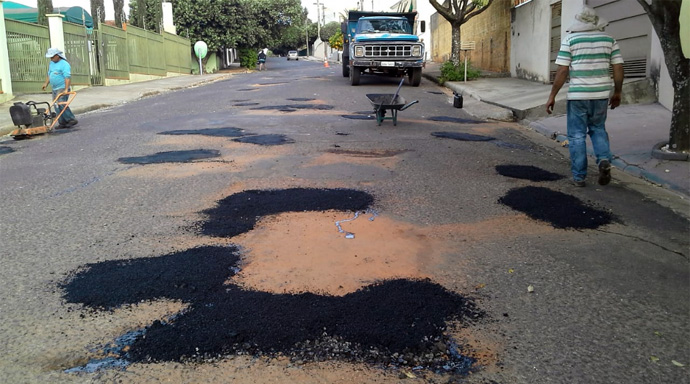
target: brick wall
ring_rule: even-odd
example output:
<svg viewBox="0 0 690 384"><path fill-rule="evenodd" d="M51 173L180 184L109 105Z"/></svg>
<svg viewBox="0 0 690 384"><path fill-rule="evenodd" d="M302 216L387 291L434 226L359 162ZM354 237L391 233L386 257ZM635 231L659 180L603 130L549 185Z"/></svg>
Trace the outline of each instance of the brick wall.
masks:
<svg viewBox="0 0 690 384"><path fill-rule="evenodd" d="M469 51L469 58L474 68L497 72L510 72L510 38L511 26L510 11L513 0L495 0L489 8L479 15L472 18L461 27L461 37L463 41L475 41L477 50ZM451 25L440 15L436 12L431 19L432 43L433 43L432 60L436 62L444 62L450 59L451 51ZM461 60L464 60L464 55L461 55Z"/></svg>
<svg viewBox="0 0 690 384"><path fill-rule="evenodd" d="M474 41L477 48L473 51L469 51L469 58L473 67L488 71L510 73L510 56L511 12L512 0L495 0L489 8L479 15L472 18L461 27L461 37L463 41ZM464 61L464 55L460 58Z"/></svg>

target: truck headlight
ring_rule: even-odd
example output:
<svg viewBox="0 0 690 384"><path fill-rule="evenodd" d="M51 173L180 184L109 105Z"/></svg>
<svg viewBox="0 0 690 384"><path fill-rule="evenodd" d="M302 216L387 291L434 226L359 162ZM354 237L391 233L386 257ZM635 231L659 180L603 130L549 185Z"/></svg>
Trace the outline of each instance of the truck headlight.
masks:
<svg viewBox="0 0 690 384"><path fill-rule="evenodd" d="M363 57L364 55L364 47L362 46L356 46L354 50L354 53L355 57Z"/></svg>
<svg viewBox="0 0 690 384"><path fill-rule="evenodd" d="M411 55L414 56L421 56L422 54L422 48L420 45L416 45L412 47Z"/></svg>

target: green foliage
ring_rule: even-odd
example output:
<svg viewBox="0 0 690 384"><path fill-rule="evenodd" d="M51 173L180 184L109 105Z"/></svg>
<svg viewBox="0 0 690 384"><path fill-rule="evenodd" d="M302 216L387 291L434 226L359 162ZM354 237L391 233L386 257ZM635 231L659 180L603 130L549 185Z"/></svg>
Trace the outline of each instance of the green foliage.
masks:
<svg viewBox="0 0 690 384"><path fill-rule="evenodd" d="M332 36L329 40L329 44L331 48L338 50L342 50L343 48L344 41L343 40L343 36L342 32L338 29L337 33Z"/></svg>
<svg viewBox="0 0 690 384"><path fill-rule="evenodd" d="M160 0L137 0L135 1L130 1L130 13L129 24L147 30L158 32L162 29L162 6Z"/></svg>
<svg viewBox="0 0 690 384"><path fill-rule="evenodd" d="M252 49L247 48L243 48L238 51L240 66L246 68L255 68L257 64L258 60L258 52Z"/></svg>
<svg viewBox="0 0 690 384"><path fill-rule="evenodd" d="M451 61L446 61L441 67L441 76L439 79L440 83L442 84L448 81L463 81L465 78L465 66L463 61L457 66ZM480 71L471 67L471 63L468 61L467 75L467 79L470 80L475 79L480 77Z"/></svg>
<svg viewBox="0 0 690 384"><path fill-rule="evenodd" d="M322 41L329 41L332 36L333 36L340 31L340 23L338 22L332 21L334 22L330 22L321 28L321 37Z"/></svg>
<svg viewBox="0 0 690 384"><path fill-rule="evenodd" d="M207 44L210 51L215 51L223 47L252 48L256 50L269 47L273 48L280 45L284 34L295 40L299 34L292 27L303 27L305 16L299 0L172 0L174 21L181 35L187 34L192 42L201 40Z"/></svg>

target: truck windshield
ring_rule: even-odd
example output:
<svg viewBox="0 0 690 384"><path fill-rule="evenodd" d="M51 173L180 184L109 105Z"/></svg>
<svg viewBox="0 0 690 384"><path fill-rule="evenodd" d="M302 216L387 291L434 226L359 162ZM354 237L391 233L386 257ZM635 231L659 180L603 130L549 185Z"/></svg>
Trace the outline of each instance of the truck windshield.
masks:
<svg viewBox="0 0 690 384"><path fill-rule="evenodd" d="M405 19L369 19L365 20L360 20L358 24L357 33L411 33L411 28L409 22Z"/></svg>

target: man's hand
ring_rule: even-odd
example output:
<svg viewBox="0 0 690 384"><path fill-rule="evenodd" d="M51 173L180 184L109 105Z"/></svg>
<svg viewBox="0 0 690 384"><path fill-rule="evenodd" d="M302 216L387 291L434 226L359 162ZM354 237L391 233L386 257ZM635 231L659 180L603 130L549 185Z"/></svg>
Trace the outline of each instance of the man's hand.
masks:
<svg viewBox="0 0 690 384"><path fill-rule="evenodd" d="M43 84L42 86L42 90L45 90L47 86L47 84Z"/></svg>
<svg viewBox="0 0 690 384"><path fill-rule="evenodd" d="M546 110L547 114L552 114L553 109L555 105L555 101L554 97L549 97L549 98L546 104Z"/></svg>
<svg viewBox="0 0 690 384"><path fill-rule="evenodd" d="M619 106L621 102L621 97L620 93L614 93L611 97L609 102L609 106L610 104L612 110Z"/></svg>

